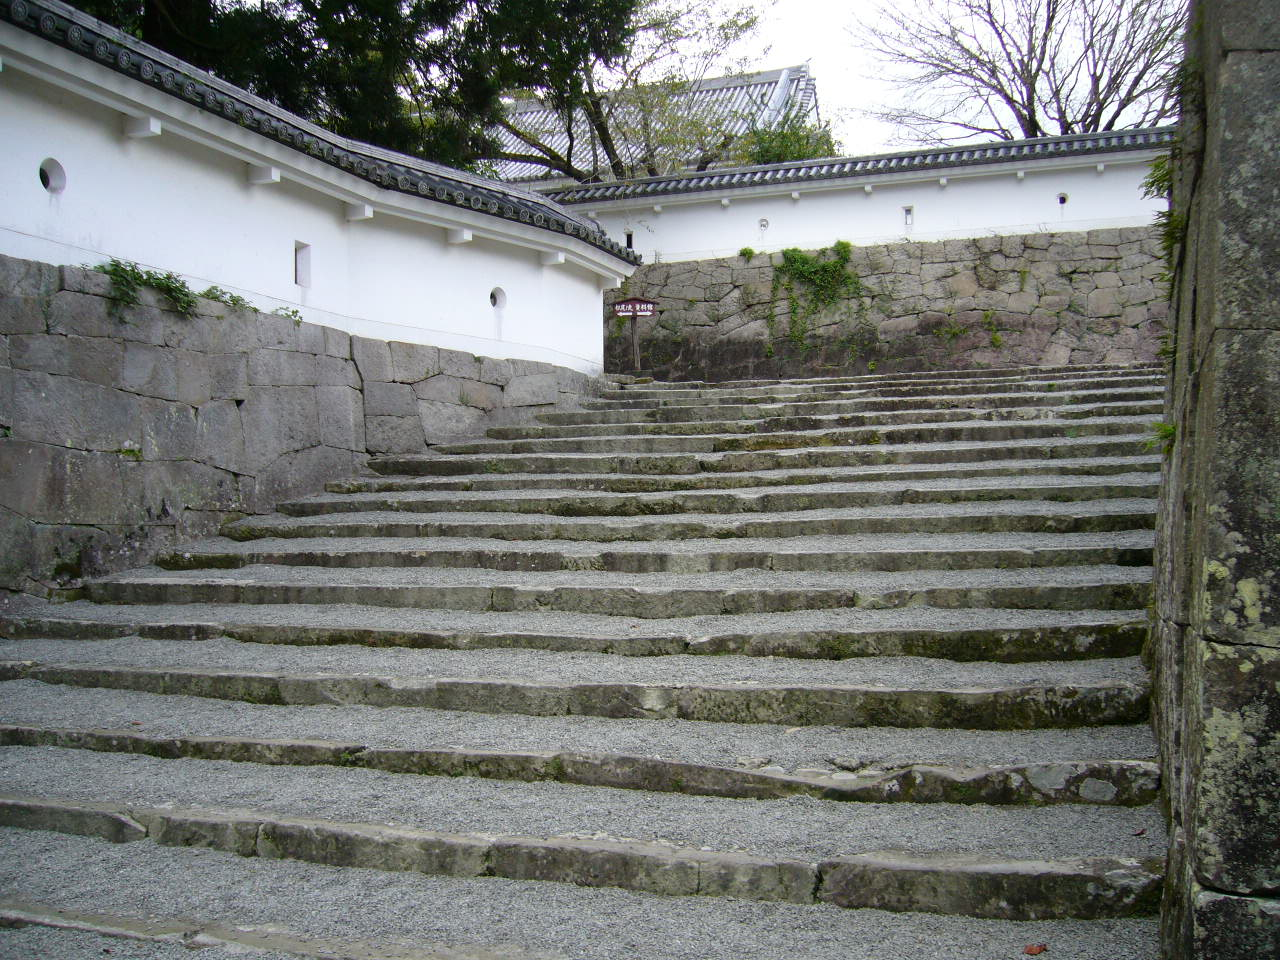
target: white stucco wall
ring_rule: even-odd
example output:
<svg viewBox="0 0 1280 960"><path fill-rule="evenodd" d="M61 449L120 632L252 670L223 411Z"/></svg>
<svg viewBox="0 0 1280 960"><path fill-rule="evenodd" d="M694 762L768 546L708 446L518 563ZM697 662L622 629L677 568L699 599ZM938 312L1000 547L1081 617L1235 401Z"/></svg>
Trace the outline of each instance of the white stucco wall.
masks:
<svg viewBox="0 0 1280 960"><path fill-rule="evenodd" d="M494 357L548 361L590 373L602 370L601 292L632 271L630 265L582 241L436 201L386 190L59 48L0 23L0 253L54 263L95 264L114 257L181 274L197 291L213 283L266 309L294 307L311 321L367 336L442 346ZM51 193L39 180L41 163L54 158L66 173L65 189ZM153 117L162 129L159 135L133 139L124 133L129 115ZM310 245L311 284L295 284L295 248ZM280 182L251 184L251 165L268 166L279 172ZM371 218L348 220L349 203L368 204ZM492 307L489 294L498 287L507 295L504 308Z"/></svg>
<svg viewBox="0 0 1280 960"><path fill-rule="evenodd" d="M635 249L649 262L692 260L734 255L745 246L763 252L793 247L816 249L841 239L860 244L1149 225L1163 202L1142 197L1141 182L1148 172L1153 152L956 168L929 174L890 175L831 184L814 183L775 188L710 191L692 196L655 197L642 203L627 201L574 205L598 219L612 238L622 243L631 231ZM903 208L912 207L912 223L907 224ZM1059 203L1059 194L1067 194L1067 203Z"/></svg>

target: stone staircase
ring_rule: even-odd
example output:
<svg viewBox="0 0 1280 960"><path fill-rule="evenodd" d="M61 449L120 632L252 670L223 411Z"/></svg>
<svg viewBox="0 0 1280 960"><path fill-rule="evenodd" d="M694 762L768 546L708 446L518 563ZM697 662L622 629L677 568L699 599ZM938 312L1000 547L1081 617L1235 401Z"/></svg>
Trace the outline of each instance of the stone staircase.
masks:
<svg viewBox="0 0 1280 960"><path fill-rule="evenodd" d="M285 956L512 958L993 958L1045 943L1054 958L1155 958L1163 833L1142 663L1159 456L1142 446L1161 410L1163 373L1149 365L938 372L779 382L625 383L577 411L543 414L540 426L491 429L486 438L373 462L376 474L226 525L223 537L184 546L147 567L86 584L85 598L55 606L18 598L0 608L0 822L4 823L0 925L35 925L0 933L0 956L80 956L97 955L100 934L148 939L154 957L178 943Z"/></svg>

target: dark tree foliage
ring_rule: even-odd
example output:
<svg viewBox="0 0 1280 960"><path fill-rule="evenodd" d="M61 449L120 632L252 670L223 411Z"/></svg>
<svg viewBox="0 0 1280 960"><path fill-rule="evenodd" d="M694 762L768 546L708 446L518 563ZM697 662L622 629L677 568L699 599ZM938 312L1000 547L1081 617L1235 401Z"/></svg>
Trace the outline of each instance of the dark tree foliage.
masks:
<svg viewBox="0 0 1280 960"><path fill-rule="evenodd" d="M626 48L635 0L261 0L252 4L223 0L75 0L80 9L339 134L452 165L468 166L490 148L485 131L500 115L499 93L512 88L529 89L563 102L576 101L588 63L617 56Z"/></svg>

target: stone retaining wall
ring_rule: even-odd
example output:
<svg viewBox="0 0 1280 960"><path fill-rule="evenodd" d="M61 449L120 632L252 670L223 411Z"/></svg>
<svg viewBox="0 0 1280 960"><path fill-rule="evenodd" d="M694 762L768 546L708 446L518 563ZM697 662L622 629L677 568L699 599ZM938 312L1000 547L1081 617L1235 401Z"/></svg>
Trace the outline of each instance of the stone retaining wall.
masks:
<svg viewBox="0 0 1280 960"><path fill-rule="evenodd" d="M324 482L359 472L371 454L420 452L427 443L475 434L491 423L509 423L600 389L596 378L545 363L484 358L434 347L370 340L284 317L202 300L194 318L174 313L161 295L143 290L141 305L116 311L107 276L90 270L0 257L0 587L44 594L60 583L138 563L177 540L209 534L230 515L268 511L279 498L320 490Z"/></svg>
<svg viewBox="0 0 1280 960"><path fill-rule="evenodd" d="M1280 241L1268 214L1280 205L1280 24L1270 4L1200 1L1191 10L1179 159L1175 167L1173 236L1180 242L1173 297L1174 362L1166 419L1173 427L1164 473L1156 546L1156 602L1150 651L1154 677L1153 707L1171 835L1163 912L1161 957L1171 960L1241 960L1280 955L1280 269Z"/></svg>
<svg viewBox="0 0 1280 960"><path fill-rule="evenodd" d="M1021 364L1062 364L1150 360L1158 353L1167 307L1163 262L1158 238L1152 228L1132 228L853 247L847 270L856 277L859 292L809 316L793 309L785 291L774 284L781 253L642 266L622 288L606 296L606 369L617 373L634 371L630 328L612 318L612 302L627 296L657 301L658 316L640 321L640 367L661 378L722 380L743 377L806 376Z"/></svg>

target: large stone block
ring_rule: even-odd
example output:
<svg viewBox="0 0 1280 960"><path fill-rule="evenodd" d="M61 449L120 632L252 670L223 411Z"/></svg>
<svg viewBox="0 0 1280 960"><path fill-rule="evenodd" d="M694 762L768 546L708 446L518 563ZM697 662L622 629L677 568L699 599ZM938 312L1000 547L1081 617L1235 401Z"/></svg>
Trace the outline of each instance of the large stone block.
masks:
<svg viewBox="0 0 1280 960"><path fill-rule="evenodd" d="M325 355L316 358L316 385L331 386L343 386L359 389L361 385L361 379L353 361Z"/></svg>
<svg viewBox="0 0 1280 960"><path fill-rule="evenodd" d="M343 331L328 327L323 327L324 355L331 357L347 360L351 359L351 335Z"/></svg>
<svg viewBox="0 0 1280 960"><path fill-rule="evenodd" d="M197 448L196 438L197 430L195 409L187 404L151 398L142 398L141 405L142 458L148 460L189 460L196 458Z"/></svg>
<svg viewBox="0 0 1280 960"><path fill-rule="evenodd" d="M147 397L176 400L178 396L178 373L172 350L150 343L125 343L122 374L119 384L124 390Z"/></svg>
<svg viewBox="0 0 1280 960"><path fill-rule="evenodd" d="M142 399L119 390L70 378L23 371L13 371L12 433L14 437L65 446L99 450L140 449L142 438Z"/></svg>
<svg viewBox="0 0 1280 960"><path fill-rule="evenodd" d="M7 296L40 298L50 296L59 286L59 268L45 263L0 255L0 292Z"/></svg>
<svg viewBox="0 0 1280 960"><path fill-rule="evenodd" d="M370 454L414 454L421 453L426 449L422 423L415 414L415 417L389 416L365 416L365 430L366 448Z"/></svg>
<svg viewBox="0 0 1280 960"><path fill-rule="evenodd" d="M208 366L210 374L210 394L212 399L224 399L243 400L249 395L247 356L239 354L231 355L215 355L208 358Z"/></svg>
<svg viewBox="0 0 1280 960"><path fill-rule="evenodd" d="M318 380L317 358L314 354L295 351L262 348L255 351L248 356L248 381L251 386L314 386Z"/></svg>
<svg viewBox="0 0 1280 960"><path fill-rule="evenodd" d="M1217 890L1248 893L1280 890L1280 744L1280 650L1253 646L1203 643L1197 674L1200 720L1200 743L1192 745L1199 753L1193 847L1196 874L1201 883Z"/></svg>
<svg viewBox="0 0 1280 960"><path fill-rule="evenodd" d="M107 386L115 386L121 382L124 347L117 341L99 338L42 334L16 335L10 338L10 363L15 368L71 377Z"/></svg>
<svg viewBox="0 0 1280 960"><path fill-rule="evenodd" d="M559 398L559 381L555 375L545 373L513 377L504 388L503 405L507 407L528 406L555 403Z"/></svg>
<svg viewBox="0 0 1280 960"><path fill-rule="evenodd" d="M1211 891L1200 891L1194 899L1193 938L1194 956L1208 960L1258 960L1262 958L1280 956L1280 900L1231 896Z"/></svg>
<svg viewBox="0 0 1280 960"><path fill-rule="evenodd" d="M122 456L114 453L91 452L7 438L0 440L0 505L13 514L42 523L107 524L131 522L134 518L134 491L126 492L121 477Z"/></svg>
<svg viewBox="0 0 1280 960"><path fill-rule="evenodd" d="M417 412L414 389L407 384L399 383L386 383L375 381L366 381L364 389L364 411L367 416L391 416L414 417Z"/></svg>
<svg viewBox="0 0 1280 960"><path fill-rule="evenodd" d="M243 427L240 416L240 407L233 400L214 400L201 405L197 411L196 432L197 458L201 461L216 467L241 473L247 472Z"/></svg>
<svg viewBox="0 0 1280 960"><path fill-rule="evenodd" d="M477 380L481 379L482 358L475 355L453 350L439 349L439 372L444 374L462 379Z"/></svg>
<svg viewBox="0 0 1280 960"><path fill-rule="evenodd" d="M363 397L359 391L345 386L321 386L316 389L321 439L326 446L360 452L365 451L365 417Z"/></svg>
<svg viewBox="0 0 1280 960"><path fill-rule="evenodd" d="M352 336L351 341L352 357L365 384L371 381L391 382L395 379L389 346L386 342L357 336Z"/></svg>
<svg viewBox="0 0 1280 960"><path fill-rule="evenodd" d="M318 445L320 436L315 387L253 387L240 409L245 439L246 462L249 472L256 473L288 453Z"/></svg>
<svg viewBox="0 0 1280 960"><path fill-rule="evenodd" d="M440 350L433 346L395 342L388 343L390 353L393 379L399 383L411 384L432 376L440 370Z"/></svg>
<svg viewBox="0 0 1280 960"><path fill-rule="evenodd" d="M257 501L254 508L261 511L272 509L280 500L321 490L326 482L349 475L356 470L352 452L324 446L314 446L285 454L260 472L257 478L255 494Z"/></svg>
<svg viewBox="0 0 1280 960"><path fill-rule="evenodd" d="M418 404L421 428L426 442L439 443L474 436L482 430L487 420L486 414L477 408L431 400L420 400Z"/></svg>

